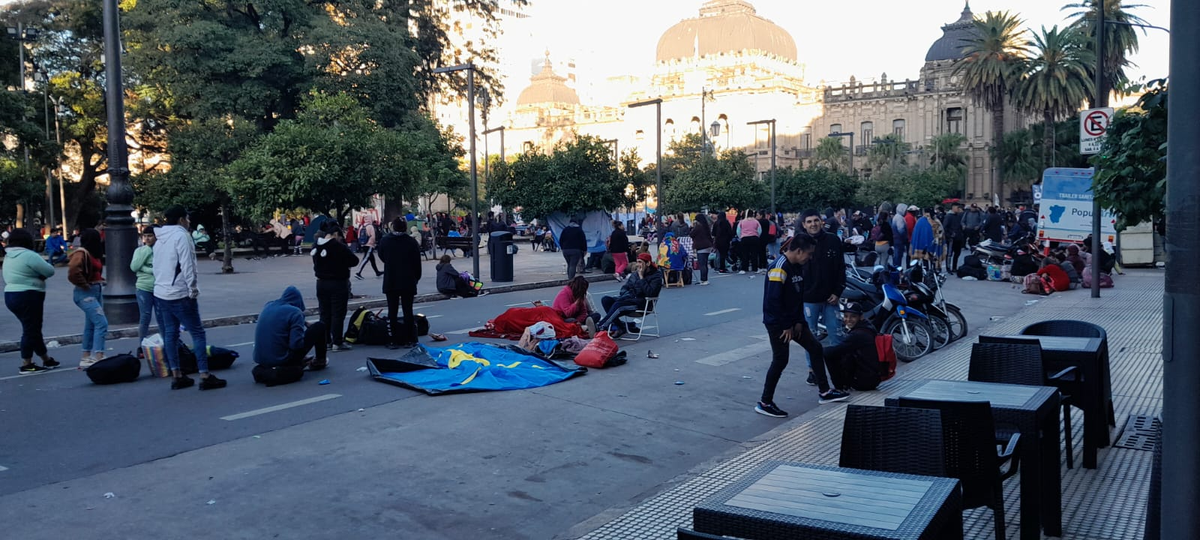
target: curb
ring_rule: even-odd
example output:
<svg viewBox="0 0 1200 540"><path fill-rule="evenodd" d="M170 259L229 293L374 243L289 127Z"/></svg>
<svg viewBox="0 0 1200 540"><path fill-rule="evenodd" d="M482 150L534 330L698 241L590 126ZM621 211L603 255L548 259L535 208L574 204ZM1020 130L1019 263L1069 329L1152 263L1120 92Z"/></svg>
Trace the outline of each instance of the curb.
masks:
<svg viewBox="0 0 1200 540"><path fill-rule="evenodd" d="M553 287L565 285L567 280L548 280L487 288L490 294L498 294ZM258 314L248 314L220 317L202 320L203 326L207 328L230 326L253 323L257 321ZM105 339L112 340L123 338L136 337L138 333L137 324L109 331ZM348 314L360 307L372 309L386 307L386 299L375 299L348 303ZM81 342L81 334L69 334L44 338L45 342L57 341L60 346L77 344ZM434 302L449 299L447 295L440 293L427 293L418 295L414 299L414 304ZM20 350L20 341L0 341L0 354ZM588 282L615 281L613 274L584 275ZM310 308L305 311L306 316L318 315L318 308Z"/></svg>

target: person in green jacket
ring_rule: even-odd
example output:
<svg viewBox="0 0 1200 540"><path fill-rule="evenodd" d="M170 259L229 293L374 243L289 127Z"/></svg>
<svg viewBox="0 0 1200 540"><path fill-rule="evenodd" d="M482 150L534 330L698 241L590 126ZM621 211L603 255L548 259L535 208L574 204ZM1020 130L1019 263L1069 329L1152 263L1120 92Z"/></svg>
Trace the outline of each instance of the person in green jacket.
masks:
<svg viewBox="0 0 1200 540"><path fill-rule="evenodd" d="M153 315L160 315L156 319L161 334L163 325L160 314L154 310L153 246L156 241L156 234L153 228L147 226L142 233L143 245L137 248L134 252L130 266L136 277L135 291L140 313L139 326L139 342L149 336L149 326ZM138 347L138 358L144 357L143 349Z"/></svg>
<svg viewBox="0 0 1200 540"><path fill-rule="evenodd" d="M10 232L3 267L5 305L20 321L22 329L20 354L24 364L19 368L19 374L29 374L41 372L58 367L60 364L48 355L42 332L43 315L45 296L45 280L53 276L55 272L54 267L44 260L34 249L34 238L27 229L19 228ZM42 360L41 367L32 362L35 352Z"/></svg>

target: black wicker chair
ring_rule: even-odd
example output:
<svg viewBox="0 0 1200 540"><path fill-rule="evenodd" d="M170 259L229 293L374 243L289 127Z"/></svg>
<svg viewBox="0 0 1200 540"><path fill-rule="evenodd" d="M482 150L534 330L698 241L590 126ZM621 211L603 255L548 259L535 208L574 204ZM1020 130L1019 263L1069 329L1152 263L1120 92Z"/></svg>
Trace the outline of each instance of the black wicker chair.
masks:
<svg viewBox="0 0 1200 540"><path fill-rule="evenodd" d="M681 527L677 528L677 540L738 540L732 537L715 535L700 533L692 530Z"/></svg>
<svg viewBox="0 0 1200 540"><path fill-rule="evenodd" d="M1036 339L979 336L980 343L973 345L969 369L968 380L972 381L1039 386L1053 386L1059 390L1064 422L1067 465L1069 470L1073 468L1073 435L1070 409L1075 403L1073 396L1078 395L1080 382L1078 370L1072 367L1053 373L1047 373L1044 367L1041 346Z"/></svg>
<svg viewBox="0 0 1200 540"><path fill-rule="evenodd" d="M947 477L943 453L942 422L940 413L934 410L899 407L880 407L856 405L848 405L843 428L839 466L843 467L931 476Z"/></svg>
<svg viewBox="0 0 1200 540"><path fill-rule="evenodd" d="M1040 336L1056 336L1069 337L1100 338L1102 341L1100 353L1107 378L1112 375L1107 375L1109 356L1107 333L1102 327L1088 322L1069 320L1049 320L1034 323L1025 327L1020 333L1021 335ZM1115 409L1111 399L1105 406L1109 424L1115 427Z"/></svg>
<svg viewBox="0 0 1200 540"><path fill-rule="evenodd" d="M933 409L939 410L941 414L946 476L961 480L964 508L975 508L985 506L993 510L996 540L1005 540L1005 523L1003 481L1015 475L1019 467L1019 456L1016 452L1020 437L1020 433L1014 433L1004 441L998 441L989 402L964 402L916 399L900 397L898 405L902 407ZM1007 472L1001 469L1005 462L1010 462Z"/></svg>

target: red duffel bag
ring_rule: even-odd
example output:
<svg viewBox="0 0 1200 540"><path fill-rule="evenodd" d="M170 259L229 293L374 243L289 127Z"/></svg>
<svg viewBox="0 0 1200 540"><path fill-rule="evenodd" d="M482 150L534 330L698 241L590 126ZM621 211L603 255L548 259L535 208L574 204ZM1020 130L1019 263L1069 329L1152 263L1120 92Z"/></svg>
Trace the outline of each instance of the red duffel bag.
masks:
<svg viewBox="0 0 1200 540"><path fill-rule="evenodd" d="M618 352L618 347L614 340L610 337L607 331L600 331L591 341L576 357L574 361L578 365L593 368L602 368L618 366L624 364L626 360L624 351Z"/></svg>

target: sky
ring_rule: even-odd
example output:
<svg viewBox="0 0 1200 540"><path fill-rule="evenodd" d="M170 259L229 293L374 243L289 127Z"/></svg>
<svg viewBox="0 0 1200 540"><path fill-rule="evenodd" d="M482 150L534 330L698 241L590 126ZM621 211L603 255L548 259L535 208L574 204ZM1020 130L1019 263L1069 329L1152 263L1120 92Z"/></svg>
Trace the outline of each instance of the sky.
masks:
<svg viewBox="0 0 1200 540"><path fill-rule="evenodd" d="M806 79L813 85L823 80L830 84L848 81L852 75L859 81L872 81L886 72L890 80L916 79L929 46L942 35L941 26L959 19L963 0L750 0L759 14L790 32L797 45L799 61L807 66ZM682 19L697 16L703 0L532 0L526 11L532 17L509 27L500 44L511 99L526 85L530 61L549 49L552 59L574 58L580 77L596 80L619 75L648 75L653 67L657 42L663 32ZM977 17L989 10L1008 10L1020 15L1026 29L1061 25L1074 10L1061 11L1061 6L1078 0L973 0L970 7ZM1159 78L1167 75L1169 39L1165 32L1151 29L1139 37L1141 48L1131 59L1138 65L1129 71L1132 78ZM1151 24L1168 28L1170 0L1125 1L1145 5L1132 11Z"/></svg>

